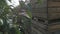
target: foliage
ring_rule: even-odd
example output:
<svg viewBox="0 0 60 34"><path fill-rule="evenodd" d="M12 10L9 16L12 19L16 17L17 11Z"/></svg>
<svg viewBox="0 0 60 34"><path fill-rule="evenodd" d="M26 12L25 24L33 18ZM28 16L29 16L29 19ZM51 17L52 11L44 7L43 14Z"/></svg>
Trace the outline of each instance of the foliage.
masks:
<svg viewBox="0 0 60 34"><path fill-rule="evenodd" d="M42 0L37 0L37 3L40 4L42 3Z"/></svg>
<svg viewBox="0 0 60 34"><path fill-rule="evenodd" d="M32 22L31 22L31 19L32 19L32 14L31 14L31 4L29 3L28 4L25 4L25 2L22 1L22 2L20 2L20 5L21 7L20 8L23 9L24 11L23 11L24 15L22 14L21 18L22 18L22 26L24 28L24 31L28 33L26 30L27 28L27 30L31 28L31 24ZM27 16L29 16L28 18ZM26 16L26 15L28 15ZM22 11L22 10L21 11ZM25 13L24 12L25 12ZM29 27L30 27L30 28ZM31 32L31 31L30 31ZM26 34L26 33L25 34Z"/></svg>
<svg viewBox="0 0 60 34"><path fill-rule="evenodd" d="M21 31L19 31L19 24L18 25L16 21L19 16L19 15L16 15L16 13L18 14L18 12L15 12L15 10L14 9L11 9L11 7L7 5L6 0L0 0L0 34L2 32L3 34L21 34ZM27 5L25 5L25 2L20 2L20 6L19 6L21 9L25 9L26 11L25 12L26 12L26 14L30 17L29 19L28 17L23 15L21 17L24 22L22 22L23 24L22 26L25 31L25 28L27 28L28 25L27 24L31 25L32 22L31 22L32 15L31 15L31 4L27 4ZM11 0L9 0L11 2ZM28 22L27 20L29 20ZM3 20L1 21L1 20ZM4 21L2 22L2 21ZM11 21L13 21L11 22ZM18 9L17 10L18 10ZM9 21L10 21L10 22ZM23 34L23 33L22 34Z"/></svg>
<svg viewBox="0 0 60 34"><path fill-rule="evenodd" d="M6 0L0 0L0 19L2 19L3 22L3 25L2 22L0 22L0 31L3 32L3 34L10 34L10 33L13 34L13 33L11 33L12 31L10 31L11 28L14 28L14 30L13 31L15 31L14 33L16 34L20 34L20 32L19 29L17 29L18 28L17 25L13 23L13 21L12 21L12 23L11 22L7 22L7 21L10 21L9 19L13 20L13 16L14 14L13 14L13 11L11 10L10 6L7 5ZM11 26L11 24L13 25ZM11 1L11 0L8 1ZM15 17L16 17L16 16ZM15 19L15 18L14 18ZM2 24L2 25L1 24ZM16 25L16 26L15 26ZM10 26L11 26L11 27Z"/></svg>

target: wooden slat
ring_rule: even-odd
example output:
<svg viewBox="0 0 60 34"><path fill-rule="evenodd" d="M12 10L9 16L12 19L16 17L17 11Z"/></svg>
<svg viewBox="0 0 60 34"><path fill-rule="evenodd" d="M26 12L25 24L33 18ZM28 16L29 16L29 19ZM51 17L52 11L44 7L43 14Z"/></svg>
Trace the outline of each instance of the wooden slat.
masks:
<svg viewBox="0 0 60 34"><path fill-rule="evenodd" d="M60 2L60 0L51 0L55 2Z"/></svg>
<svg viewBox="0 0 60 34"><path fill-rule="evenodd" d="M48 29L51 33L52 32L60 29L60 24L58 25L49 26Z"/></svg>
<svg viewBox="0 0 60 34"><path fill-rule="evenodd" d="M48 8L48 12L51 13L60 13L60 8Z"/></svg>
<svg viewBox="0 0 60 34"><path fill-rule="evenodd" d="M43 18L47 18L47 13L32 13L32 16L39 16Z"/></svg>
<svg viewBox="0 0 60 34"><path fill-rule="evenodd" d="M56 6L56 7L60 6L60 2L56 2L48 1L48 7L52 7Z"/></svg>
<svg viewBox="0 0 60 34"><path fill-rule="evenodd" d="M42 34L42 32L38 30L33 27L32 28L32 34Z"/></svg>
<svg viewBox="0 0 60 34"><path fill-rule="evenodd" d="M60 13L48 13L49 19L55 19L60 18Z"/></svg>

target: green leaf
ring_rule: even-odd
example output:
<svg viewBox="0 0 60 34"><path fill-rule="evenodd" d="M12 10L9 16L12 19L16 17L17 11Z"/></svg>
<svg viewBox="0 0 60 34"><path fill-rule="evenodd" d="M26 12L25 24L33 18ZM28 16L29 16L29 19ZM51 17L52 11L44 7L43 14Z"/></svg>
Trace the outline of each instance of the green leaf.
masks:
<svg viewBox="0 0 60 34"><path fill-rule="evenodd" d="M32 18L32 15L30 10L27 10L27 13L30 18Z"/></svg>
<svg viewBox="0 0 60 34"><path fill-rule="evenodd" d="M18 30L16 27L16 34L20 34L19 28Z"/></svg>
<svg viewBox="0 0 60 34"><path fill-rule="evenodd" d="M37 3L40 4L42 3L42 0L37 0Z"/></svg>
<svg viewBox="0 0 60 34"><path fill-rule="evenodd" d="M19 29L13 27L12 29L11 27L9 34L20 34L20 33Z"/></svg>

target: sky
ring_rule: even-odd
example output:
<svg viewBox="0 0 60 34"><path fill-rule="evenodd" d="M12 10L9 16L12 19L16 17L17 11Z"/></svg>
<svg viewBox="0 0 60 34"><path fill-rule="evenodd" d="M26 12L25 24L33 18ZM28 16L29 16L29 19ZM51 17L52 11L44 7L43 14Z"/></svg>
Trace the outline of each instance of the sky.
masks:
<svg viewBox="0 0 60 34"><path fill-rule="evenodd" d="M7 0L6 1L8 5L13 5L12 9L13 7L17 7L19 5L19 1L22 1L20 0L12 0L11 2ZM27 0L28 1L24 4L28 4L29 2L29 0ZM26 0L22 0L25 2Z"/></svg>
<svg viewBox="0 0 60 34"><path fill-rule="evenodd" d="M12 0L11 2L7 0L6 1L8 5L13 5L15 7L19 5L19 0Z"/></svg>

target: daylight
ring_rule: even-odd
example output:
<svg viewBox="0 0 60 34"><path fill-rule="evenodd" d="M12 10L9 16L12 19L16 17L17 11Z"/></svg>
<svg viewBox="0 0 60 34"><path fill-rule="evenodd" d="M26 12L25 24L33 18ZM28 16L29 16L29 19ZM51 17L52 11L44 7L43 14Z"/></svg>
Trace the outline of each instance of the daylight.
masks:
<svg viewBox="0 0 60 34"><path fill-rule="evenodd" d="M8 5L12 5L13 7L11 8L16 7L19 5L19 1L22 1L20 0L12 0L11 2L8 0L6 0L6 1ZM25 2L27 0L22 0Z"/></svg>

